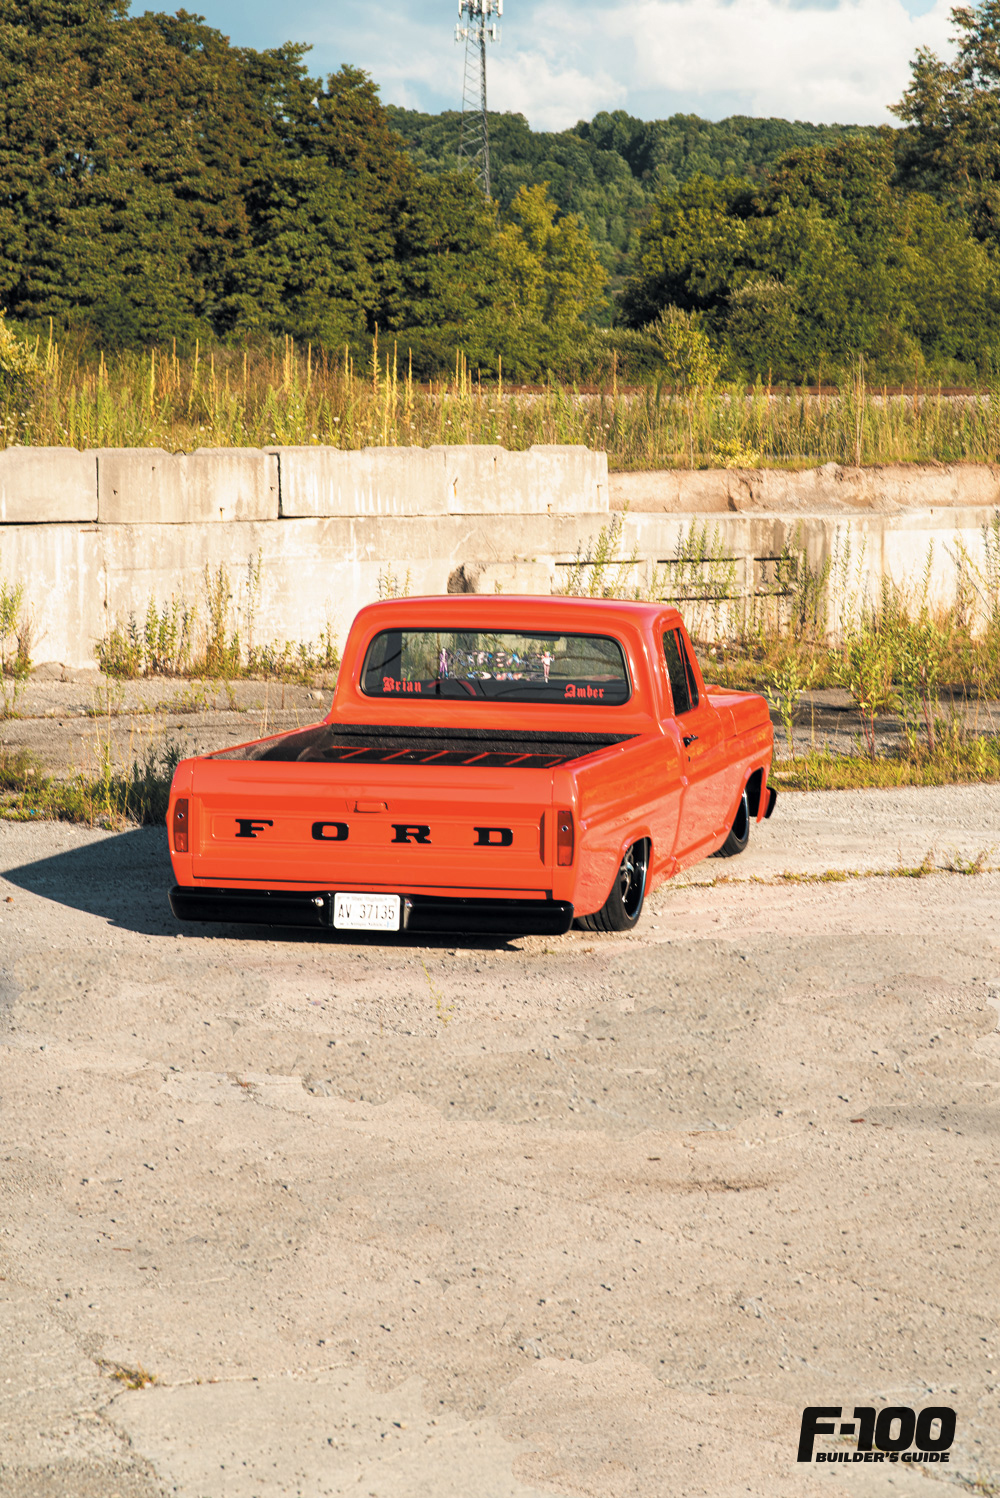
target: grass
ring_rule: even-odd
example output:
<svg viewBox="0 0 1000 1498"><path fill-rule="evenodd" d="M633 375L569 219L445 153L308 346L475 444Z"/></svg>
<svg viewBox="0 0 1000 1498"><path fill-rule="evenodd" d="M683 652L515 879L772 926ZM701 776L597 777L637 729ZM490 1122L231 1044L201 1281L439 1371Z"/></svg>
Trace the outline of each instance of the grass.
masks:
<svg viewBox="0 0 1000 1498"><path fill-rule="evenodd" d="M182 752L176 745L151 741L141 755L134 756L130 765L119 768L113 766L109 743L102 744L98 773L90 775L79 774L65 782L48 775L40 761L29 751L0 745L0 820L24 821L46 819L116 828L128 825L159 825L165 821L172 777Z"/></svg>
<svg viewBox="0 0 1000 1498"><path fill-rule="evenodd" d="M53 340L37 348L42 374L30 400L0 406L0 446L52 444L77 447L158 446L170 451L190 451L199 446L250 446L328 444L343 448L494 442L516 451L537 443L579 443L608 451L610 467L618 471L684 467L812 466L831 461L850 464L955 461L996 462L1000 457L1000 404L992 387L957 397L935 390L897 394L867 384L861 371L839 388L803 389L713 384L680 393L664 383L624 390L613 377L598 392L583 392L555 381L532 391L482 383L459 356L451 378L422 386L409 377L405 338L375 340L362 368L347 349L338 356L286 343L272 349L218 349L181 358L170 348L92 358L64 350Z"/></svg>
<svg viewBox="0 0 1000 1498"><path fill-rule="evenodd" d="M775 780L789 789L847 789L999 780L1000 758L991 701L1000 695L1000 510L981 528L981 544L974 553L958 540L950 557L954 572L953 600L948 606L932 606L933 543L919 583L903 588L884 576L873 597L863 545L852 549L850 536L817 568L794 540L749 583L739 577L737 559L726 556L719 530L691 524L679 537L674 558L651 569L636 554L622 555L624 516L616 515L567 571L563 592L575 596L670 600L680 608L699 651L706 678L716 686L764 694L780 722ZM854 711L860 753L834 753L813 744L804 755L795 745L805 692L831 686L847 691ZM902 749L886 749L880 726L891 716L902 729Z"/></svg>
<svg viewBox="0 0 1000 1498"><path fill-rule="evenodd" d="M145 1369L141 1363L133 1367L116 1363L103 1359L97 1359L97 1365L112 1378L120 1383L129 1390L138 1390L160 1383L159 1377Z"/></svg>
<svg viewBox="0 0 1000 1498"><path fill-rule="evenodd" d="M797 791L879 789L969 783L990 783L1000 781L1000 741L993 737L977 736L930 753L879 755L873 760L865 754L840 754L824 750L813 750L793 758L775 759L770 779L781 790Z"/></svg>
<svg viewBox="0 0 1000 1498"><path fill-rule="evenodd" d="M687 880L676 888L692 887L707 888L730 884L781 885L823 885L856 881L890 879L923 879L934 875L945 874L973 877L1000 871L1000 866L990 862L996 848L987 848L968 858L955 851L940 860L930 849L919 865L906 865L901 862L894 867L866 869L829 869L813 872L805 872L786 870L773 875L756 875L742 876L738 874L719 875L707 880Z"/></svg>

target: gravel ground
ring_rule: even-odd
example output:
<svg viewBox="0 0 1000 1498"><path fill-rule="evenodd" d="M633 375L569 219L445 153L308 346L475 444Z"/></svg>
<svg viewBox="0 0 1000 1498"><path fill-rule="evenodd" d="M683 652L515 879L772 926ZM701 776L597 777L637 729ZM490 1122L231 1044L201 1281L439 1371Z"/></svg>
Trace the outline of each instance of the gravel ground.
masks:
<svg viewBox="0 0 1000 1498"><path fill-rule="evenodd" d="M113 834L58 825L0 824L0 1032L6 1144L0 1176L0 1492L13 1498L317 1498L348 1494L374 1498L708 1498L927 1493L927 1482L989 1494L1000 1481L997 1207L1000 964L997 873L789 884L780 873L894 867L951 846L973 853L1000 836L1000 790L966 788L786 796L740 860L707 862L654 896L635 934L454 944L177 927L164 901L171 871L159 829ZM959 1424L950 1468L796 1466L795 1450L804 1405L954 1406Z"/></svg>
<svg viewBox="0 0 1000 1498"><path fill-rule="evenodd" d="M128 682L112 682L95 672L76 672L69 681L30 680L16 707L19 715L0 724L0 742L13 748L29 748L57 778L96 772L104 747L110 741L115 762L121 764L151 748L176 743L185 755L198 754L320 720L328 710L333 690L261 681L239 681L223 687L216 683L157 679Z"/></svg>

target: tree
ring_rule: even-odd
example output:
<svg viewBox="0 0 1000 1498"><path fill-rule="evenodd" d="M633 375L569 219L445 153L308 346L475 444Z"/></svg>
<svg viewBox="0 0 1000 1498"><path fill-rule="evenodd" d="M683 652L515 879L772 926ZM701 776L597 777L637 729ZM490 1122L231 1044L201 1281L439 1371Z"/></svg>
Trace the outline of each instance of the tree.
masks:
<svg viewBox="0 0 1000 1498"><path fill-rule="evenodd" d="M922 359L975 361L995 341L1000 303L995 266L964 224L924 194L906 193L896 180L892 141L883 134L788 153L762 184L697 177L673 193L663 193L642 236L638 271L626 286L623 305L631 326L644 327L666 306L699 313L717 346L726 352L729 372L795 380L843 370L862 354L884 379L904 379Z"/></svg>
<svg viewBox="0 0 1000 1498"><path fill-rule="evenodd" d="M495 239L489 300L475 324L469 344L483 368L495 369L498 354L508 370L530 376L565 367L576 355L593 317L601 310L607 276L579 219L574 214L561 217L543 185L520 188Z"/></svg>
<svg viewBox="0 0 1000 1498"><path fill-rule="evenodd" d="M393 331L418 328L451 332L459 343L467 327L491 301L491 264L496 238L496 214L470 175L452 174L434 179L412 172L405 181L394 214L392 255L395 271L393 282L384 286L379 303L379 327Z"/></svg>
<svg viewBox="0 0 1000 1498"><path fill-rule="evenodd" d="M655 347L660 360L675 384L682 386L702 386L712 383L719 373L719 360L712 349L709 339L698 324L698 316L672 306L664 309L645 331Z"/></svg>
<svg viewBox="0 0 1000 1498"><path fill-rule="evenodd" d="M901 101L892 107L894 113L912 126L902 145L901 168L906 181L958 206L968 215L977 237L995 244L1000 240L1000 0L985 0L978 7L960 6L950 12L959 43L954 61L946 64L926 47L919 50L911 66L911 82Z"/></svg>
<svg viewBox="0 0 1000 1498"><path fill-rule="evenodd" d="M688 311L713 311L724 297L740 266L746 232L741 203L749 201L750 185L735 178L717 182L700 174L675 191L662 194L641 236L638 270L626 283L621 304L627 324L638 328L652 321L665 306L676 306Z"/></svg>

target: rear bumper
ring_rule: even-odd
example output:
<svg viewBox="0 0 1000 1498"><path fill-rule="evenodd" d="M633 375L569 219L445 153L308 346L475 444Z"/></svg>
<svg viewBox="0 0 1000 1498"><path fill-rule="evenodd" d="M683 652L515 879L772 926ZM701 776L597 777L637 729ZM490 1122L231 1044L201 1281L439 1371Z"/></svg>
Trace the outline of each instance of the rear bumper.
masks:
<svg viewBox="0 0 1000 1498"><path fill-rule="evenodd" d="M568 931L573 921L573 906L565 901L437 897L413 895L404 897L404 929L410 933L445 933L454 932L509 935L537 934L554 936ZM332 895L327 892L272 891L174 886L169 895L171 909L178 920L187 921L260 924L332 930ZM344 932L348 936L363 933Z"/></svg>

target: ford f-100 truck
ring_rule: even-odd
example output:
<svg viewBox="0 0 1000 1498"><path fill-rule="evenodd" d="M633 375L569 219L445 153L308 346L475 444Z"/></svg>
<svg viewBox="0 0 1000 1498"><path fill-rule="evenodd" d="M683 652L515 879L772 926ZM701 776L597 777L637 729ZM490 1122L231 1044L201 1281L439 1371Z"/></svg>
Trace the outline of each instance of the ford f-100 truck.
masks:
<svg viewBox="0 0 1000 1498"><path fill-rule="evenodd" d="M176 885L169 899L178 919L411 932L562 933L575 922L597 931L629 931L639 919L645 896L657 883L710 854L739 854L747 843L752 820L771 815L777 792L767 784L774 740L767 705L760 696L706 686L678 611L662 604L572 598L451 595L384 601L361 610L351 627L329 715L319 724L180 762L175 773L167 819Z"/></svg>

